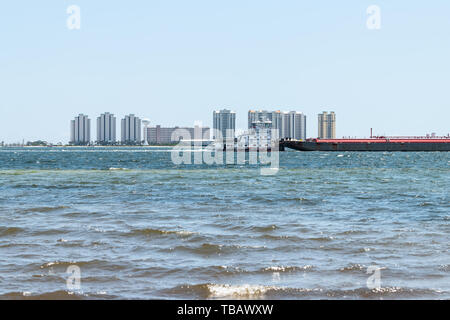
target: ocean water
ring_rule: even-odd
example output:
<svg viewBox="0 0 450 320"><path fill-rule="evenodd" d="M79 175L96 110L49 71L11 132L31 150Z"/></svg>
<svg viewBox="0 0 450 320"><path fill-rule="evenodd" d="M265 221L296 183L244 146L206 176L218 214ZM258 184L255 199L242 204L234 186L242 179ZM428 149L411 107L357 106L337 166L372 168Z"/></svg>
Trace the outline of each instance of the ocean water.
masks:
<svg viewBox="0 0 450 320"><path fill-rule="evenodd" d="M48 299L300 299L450 299L450 153L313 153L285 152L280 154L280 170L276 175L263 176L256 165L174 165L168 148L0 148L0 299ZM69 266L76 266L80 272L79 288L67 287L67 281L73 275L67 273Z"/></svg>

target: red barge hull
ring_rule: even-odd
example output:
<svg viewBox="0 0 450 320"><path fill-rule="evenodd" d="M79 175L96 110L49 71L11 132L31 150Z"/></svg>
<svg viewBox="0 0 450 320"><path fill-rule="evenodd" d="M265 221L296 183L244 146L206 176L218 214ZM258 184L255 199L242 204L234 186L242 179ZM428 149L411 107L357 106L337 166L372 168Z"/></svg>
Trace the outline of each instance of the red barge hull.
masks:
<svg viewBox="0 0 450 320"><path fill-rule="evenodd" d="M373 138L369 139L309 139L304 141L286 140L280 142L280 149L288 148L300 151L310 151L343 152L347 151L370 152L443 152L450 151L450 138L420 138L416 139L412 138Z"/></svg>

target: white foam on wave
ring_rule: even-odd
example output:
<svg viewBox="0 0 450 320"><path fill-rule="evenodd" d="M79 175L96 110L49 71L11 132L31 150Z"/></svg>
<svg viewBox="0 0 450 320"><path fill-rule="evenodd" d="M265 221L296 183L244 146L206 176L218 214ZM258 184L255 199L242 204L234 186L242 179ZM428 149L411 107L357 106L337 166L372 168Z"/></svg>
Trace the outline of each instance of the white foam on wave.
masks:
<svg viewBox="0 0 450 320"><path fill-rule="evenodd" d="M216 284L208 284L207 288L210 294L210 297L217 298L246 298L263 297L268 290L275 290L279 289L278 287L257 285L238 285Z"/></svg>
<svg viewBox="0 0 450 320"><path fill-rule="evenodd" d="M308 270L313 269L313 266L311 265L306 265L304 266L273 266L265 268L264 267L264 271L285 272L300 270Z"/></svg>

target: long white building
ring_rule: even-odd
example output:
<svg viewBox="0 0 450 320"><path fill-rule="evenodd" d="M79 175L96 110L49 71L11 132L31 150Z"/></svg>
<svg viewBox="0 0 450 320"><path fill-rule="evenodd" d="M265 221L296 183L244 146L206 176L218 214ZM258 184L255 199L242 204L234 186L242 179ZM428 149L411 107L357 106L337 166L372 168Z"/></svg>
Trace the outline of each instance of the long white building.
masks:
<svg viewBox="0 0 450 320"><path fill-rule="evenodd" d="M206 140L206 141L210 139L210 127L201 127L197 126L193 127L162 127L158 125L154 127L148 127L146 130L147 142L150 144L167 144L176 143L180 141L180 139L175 139L177 136L173 134L178 130L180 130L179 132L187 133L190 140Z"/></svg>
<svg viewBox="0 0 450 320"><path fill-rule="evenodd" d="M122 144L138 144L142 143L141 134L141 119L133 114L124 116L126 117L121 120L121 140Z"/></svg>
<svg viewBox="0 0 450 320"><path fill-rule="evenodd" d="M97 144L107 145L116 143L116 117L112 114L108 112L100 115L97 119Z"/></svg>
<svg viewBox="0 0 450 320"><path fill-rule="evenodd" d="M88 145L91 141L90 135L91 125L91 121L88 116L83 114L79 114L74 120L71 120L70 137L70 144L81 145Z"/></svg>

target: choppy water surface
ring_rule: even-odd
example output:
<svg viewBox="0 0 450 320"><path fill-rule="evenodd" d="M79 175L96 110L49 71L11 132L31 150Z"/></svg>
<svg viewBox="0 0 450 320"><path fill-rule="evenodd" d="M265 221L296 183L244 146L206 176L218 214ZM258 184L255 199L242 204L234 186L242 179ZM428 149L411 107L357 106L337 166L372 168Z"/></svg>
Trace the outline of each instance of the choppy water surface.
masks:
<svg viewBox="0 0 450 320"><path fill-rule="evenodd" d="M450 209L450 153L311 153L285 152L280 155L280 172L273 176L261 176L258 167L245 165L209 166L177 166L172 163L169 148L98 148L12 149L2 148L0 152L0 298L112 298L123 299L182 298L205 299L229 298L310 299L322 298L339 299L450 299L449 213ZM68 292L66 285L66 269L75 264L81 269L81 291ZM366 284L368 266L381 266L381 289L369 289Z"/></svg>

